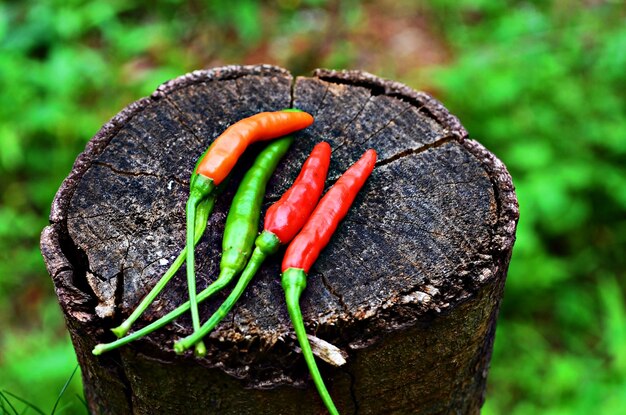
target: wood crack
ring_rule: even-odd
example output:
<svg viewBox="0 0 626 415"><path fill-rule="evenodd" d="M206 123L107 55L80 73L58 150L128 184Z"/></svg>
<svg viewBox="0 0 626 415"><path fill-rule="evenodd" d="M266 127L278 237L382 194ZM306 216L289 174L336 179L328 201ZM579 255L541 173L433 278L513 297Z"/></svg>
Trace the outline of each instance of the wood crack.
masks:
<svg viewBox="0 0 626 415"><path fill-rule="evenodd" d="M358 263L369 273L367 274L371 276L376 274L370 267L367 260L363 258L357 254L353 252L350 245L345 245L345 251L348 252L351 257L357 259L356 263ZM380 277L380 273L378 277L379 279Z"/></svg>
<svg viewBox="0 0 626 415"><path fill-rule="evenodd" d="M398 82L388 80L384 80L366 72L356 70L348 71L340 71L324 69L318 69L314 71L314 75L322 81L351 86L362 87L370 89L374 95L384 95L411 104L426 116L434 121L462 141L467 137L467 132L462 126L457 118L449 113L445 107L438 101L426 93L415 91L405 85Z"/></svg>
<svg viewBox="0 0 626 415"><path fill-rule="evenodd" d="M131 383L124 367L120 362L118 365L118 369L117 371L119 376L119 380L124 386L123 390L128 405L129 413L134 413L133 394L133 389ZM117 353L121 361L121 353L117 352Z"/></svg>
<svg viewBox="0 0 626 415"><path fill-rule="evenodd" d="M295 99L296 91L296 87L297 81L296 83L297 78L296 77L292 77L291 79L290 88L290 97L289 108L294 108Z"/></svg>
<svg viewBox="0 0 626 415"><path fill-rule="evenodd" d="M355 121L362 113L374 97L374 95L370 95L363 103L359 109L353 117L347 122L343 125L338 135L343 138L344 133L348 127L348 126L352 125ZM345 139L341 144L331 151L334 152L340 148L353 143L352 141L348 142Z"/></svg>
<svg viewBox="0 0 626 415"><path fill-rule="evenodd" d="M189 183L180 179L180 178L173 176L166 176L155 173L140 171L128 171L120 169L112 165L112 164L100 161L94 161L93 165L104 167L109 169L115 173L125 176L138 177L147 176L156 178L163 181L174 181L181 185L181 186L188 187Z"/></svg>
<svg viewBox="0 0 626 415"><path fill-rule="evenodd" d="M400 159L405 157L419 154L433 148L439 147L453 141L458 141L458 138L455 136L449 135L438 139L431 143L426 144L416 148L411 148L398 153L390 157L377 161L376 167L381 167L388 164L392 163Z"/></svg>
<svg viewBox="0 0 626 415"><path fill-rule="evenodd" d="M324 286L329 293L335 297L336 297L340 305L341 305L346 316L351 317L351 314L348 306L345 302L342 294L336 291L324 273L318 271L322 278L321 279Z"/></svg>
<svg viewBox="0 0 626 415"><path fill-rule="evenodd" d="M205 144L205 140L204 140L199 136L197 134L187 123L188 119L184 112L179 108L175 101L166 96L165 99L177 113L176 119L183 128L193 136L198 144L203 145Z"/></svg>
<svg viewBox="0 0 626 415"><path fill-rule="evenodd" d="M121 313L124 295L124 267L123 262L119 273L114 277L116 280L116 286L114 292L114 301L115 307L113 317L113 321L116 321L116 323L121 323Z"/></svg>
<svg viewBox="0 0 626 415"><path fill-rule="evenodd" d="M139 272L140 274L140 278L143 278L145 274L146 269L147 269L156 263L164 259L168 260L168 264L166 265L171 265L169 262L168 256L161 256L149 262L144 266L143 266Z"/></svg>
<svg viewBox="0 0 626 415"><path fill-rule="evenodd" d="M369 135L363 140L357 143L359 144L363 144L370 140L388 127L393 122L400 117L407 111L411 109L411 107L407 107L395 116L390 119L381 127L380 128ZM343 143L333 149L333 152L345 146L346 142L344 141Z"/></svg>
<svg viewBox="0 0 626 415"><path fill-rule="evenodd" d="M327 95L330 88L330 83L326 83L326 87L323 94L321 99L313 115L314 119L318 115L326 98Z"/></svg>

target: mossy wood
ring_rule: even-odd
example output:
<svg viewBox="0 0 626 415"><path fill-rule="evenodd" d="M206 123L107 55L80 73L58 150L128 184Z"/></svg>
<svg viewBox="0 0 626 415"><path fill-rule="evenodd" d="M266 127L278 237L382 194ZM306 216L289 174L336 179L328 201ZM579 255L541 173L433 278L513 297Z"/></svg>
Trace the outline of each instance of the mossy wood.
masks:
<svg viewBox="0 0 626 415"><path fill-rule="evenodd" d="M265 209L291 184L311 148L322 139L334 148L327 187L370 146L378 150L379 163L342 224L312 270L301 304L308 332L339 347L349 355L342 368L319 363L332 396L342 414L477 414L483 402L498 310L512 248L518 212L513 186L504 165L483 147L470 139L456 118L431 96L362 72L317 70L312 77L293 77L284 69L268 66L233 66L194 72L164 84L151 95L128 106L101 129L80 156L56 196L41 247L81 365L87 401L93 414L149 413L282 414L319 414L325 412L298 349L285 306L279 276L282 252L267 261L234 310L205 341L210 353L203 359L172 353L172 341L191 333L188 315L142 340L98 357L91 355L94 344L115 339L109 330L123 320L155 283L184 245L184 207L188 194L188 179L199 155L229 124L258 112L294 106L313 114L316 123L300 134L270 182ZM217 276L225 217L236 186L259 146L251 148L236 168L209 221L207 231L196 251L199 291ZM183 268L140 321L138 327L158 318L188 298ZM224 299L226 291L200 306L201 318L205 321Z"/></svg>

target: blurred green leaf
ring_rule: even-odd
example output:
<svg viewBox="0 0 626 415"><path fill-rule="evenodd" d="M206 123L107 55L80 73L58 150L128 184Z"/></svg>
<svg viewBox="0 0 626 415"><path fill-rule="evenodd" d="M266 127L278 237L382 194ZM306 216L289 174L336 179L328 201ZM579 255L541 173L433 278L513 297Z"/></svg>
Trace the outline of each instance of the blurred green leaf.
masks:
<svg viewBox="0 0 626 415"><path fill-rule="evenodd" d="M620 374L623 379L626 375L626 307L621 289L614 277L605 277L600 283L598 288L604 311L605 318L604 337L604 342L608 353L611 358L614 369Z"/></svg>
<svg viewBox="0 0 626 415"><path fill-rule="evenodd" d="M2 148L2 154L0 155L0 159L3 168L9 171L14 169L23 162L23 152L16 131L7 127L8 126L4 125L0 127L0 145Z"/></svg>

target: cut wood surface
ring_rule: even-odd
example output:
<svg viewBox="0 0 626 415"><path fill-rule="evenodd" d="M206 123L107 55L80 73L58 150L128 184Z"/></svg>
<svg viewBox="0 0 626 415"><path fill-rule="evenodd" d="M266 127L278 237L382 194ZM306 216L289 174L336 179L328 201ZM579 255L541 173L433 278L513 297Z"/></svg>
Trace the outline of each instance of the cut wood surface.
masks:
<svg viewBox="0 0 626 415"><path fill-rule="evenodd" d="M255 113L294 106L314 115L315 123L300 134L268 185L265 209L289 187L314 144L324 139L334 148L327 187L369 147L378 150L378 164L347 216L309 274L308 285L301 302L307 331L347 352L347 364L337 368L320 361L321 371L342 414L477 413L482 404L498 309L515 234L518 211L512 182L503 164L477 142L468 139L464 128L438 101L409 87L361 72L317 70L312 77L293 77L280 67L264 66L233 66L194 72L162 85L152 95L128 106L101 129L78 159L52 204L51 225L42 233L42 251L59 297L82 369L87 400L93 413L324 414L324 410L298 349L284 303L279 275L282 252L267 260L235 308L206 340L209 355L202 359L172 353L173 341L192 332L189 315L141 340L99 357L90 354L94 344L115 339L109 330L128 316L184 247L184 208L188 193L189 177L199 155L229 124ZM261 147L255 146L241 159L209 220L207 231L196 250L198 290L205 288L218 274L223 228L229 204L243 173ZM156 319L188 299L183 268L137 324L137 328ZM201 319L206 320L229 293L228 289L200 306Z"/></svg>

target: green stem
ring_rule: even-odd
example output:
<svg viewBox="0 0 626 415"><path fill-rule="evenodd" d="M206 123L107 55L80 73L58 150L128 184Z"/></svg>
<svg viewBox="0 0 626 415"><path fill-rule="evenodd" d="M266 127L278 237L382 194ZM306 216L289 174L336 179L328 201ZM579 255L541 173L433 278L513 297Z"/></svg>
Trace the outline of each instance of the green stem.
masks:
<svg viewBox="0 0 626 415"><path fill-rule="evenodd" d="M280 247L281 243L279 239L274 233L264 230L255 240L255 248L236 286L231 293L220 307L202 327L200 331L180 340L174 344L174 348L177 353L182 353L213 330L232 308L241 295L268 255L272 255L277 252Z"/></svg>
<svg viewBox="0 0 626 415"><path fill-rule="evenodd" d="M110 330L119 338L126 335L135 321L141 316L180 268L185 261L187 249L187 246L185 246L173 263L153 288L143 299L130 316L121 324L117 327ZM206 228L208 217L213 209L215 202L215 196L210 196L209 198L201 202L198 206L195 224L195 230L194 247L199 242Z"/></svg>
<svg viewBox="0 0 626 415"><path fill-rule="evenodd" d="M194 175L190 187L190 193L186 207L186 246L190 247L194 247L195 227L195 221L197 206L203 200L214 190L215 186L212 180L201 175ZM192 320L194 331L200 330L200 322L196 294L195 260L194 253L195 249L187 249L187 280ZM196 343L196 354L201 355L206 355L206 346L201 342Z"/></svg>
<svg viewBox="0 0 626 415"><path fill-rule="evenodd" d="M195 249L187 249L187 281L193 328L196 332L200 327L200 323L197 299L195 269ZM200 201L199 197L192 193L188 200L186 208L187 223L186 242L186 246L194 246L194 240L195 232L194 228L195 224L195 219L197 206ZM206 348L200 341L196 345L197 353L199 354L206 353Z"/></svg>
<svg viewBox="0 0 626 415"><path fill-rule="evenodd" d="M238 274L238 270L230 268L223 268L220 272L218 278L206 289L211 288L213 294L214 293L220 291L228 285L236 274ZM196 344L195 351L196 356L200 357L204 357L206 354L206 347L201 339L194 343ZM201 331L201 326L199 325L198 329L194 327L194 333ZM202 347L198 347L199 344Z"/></svg>
<svg viewBox="0 0 626 415"><path fill-rule="evenodd" d="M92 352L95 356L113 350L140 338L145 336L166 325L178 317L182 315L190 309L190 302L187 301L161 318L142 328L130 334L115 341L96 345ZM221 274L218 279L197 295L198 303L204 301L223 288L228 284L235 274L231 272Z"/></svg>
<svg viewBox="0 0 626 415"><path fill-rule="evenodd" d="M257 247L253 252L251 258L232 292L222 304L219 308L211 317L199 330L181 340L174 343L174 350L179 354L190 348L195 343L201 341L203 337L207 335L216 327L232 308L256 273L266 258L266 254Z"/></svg>
<svg viewBox="0 0 626 415"><path fill-rule="evenodd" d="M281 281L285 294L287 309L293 324L296 335L309 370L320 396L326 407L331 415L340 415L337 410L324 383L315 361L306 333L299 303L300 296L306 286L306 274L303 269L289 268L283 273Z"/></svg>

